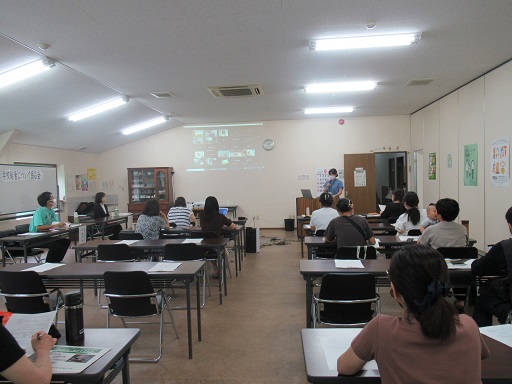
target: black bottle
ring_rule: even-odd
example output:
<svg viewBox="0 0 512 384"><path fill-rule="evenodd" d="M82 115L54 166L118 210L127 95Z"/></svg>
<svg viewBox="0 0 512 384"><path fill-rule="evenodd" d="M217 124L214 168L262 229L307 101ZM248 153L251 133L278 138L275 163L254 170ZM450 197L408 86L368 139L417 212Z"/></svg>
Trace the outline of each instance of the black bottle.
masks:
<svg viewBox="0 0 512 384"><path fill-rule="evenodd" d="M71 292L65 295L64 301L65 307L65 317L66 339L67 344L80 346L84 344L84 328L83 305L83 300L78 290L74 292Z"/></svg>

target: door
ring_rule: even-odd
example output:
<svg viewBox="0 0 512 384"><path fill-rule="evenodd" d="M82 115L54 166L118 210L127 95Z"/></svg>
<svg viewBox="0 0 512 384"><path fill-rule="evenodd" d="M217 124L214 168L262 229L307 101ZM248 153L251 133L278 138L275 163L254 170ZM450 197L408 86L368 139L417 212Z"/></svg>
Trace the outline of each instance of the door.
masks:
<svg viewBox="0 0 512 384"><path fill-rule="evenodd" d="M376 201L376 185L375 162L375 154L344 154L344 161L345 185L345 196L354 202L354 213L363 213L376 212L377 208Z"/></svg>

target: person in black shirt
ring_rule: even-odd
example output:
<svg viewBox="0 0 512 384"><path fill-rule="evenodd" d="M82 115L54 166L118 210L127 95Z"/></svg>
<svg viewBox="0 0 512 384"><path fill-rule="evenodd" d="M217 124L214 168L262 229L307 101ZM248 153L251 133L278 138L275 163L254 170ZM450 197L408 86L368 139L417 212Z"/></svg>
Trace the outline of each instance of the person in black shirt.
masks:
<svg viewBox="0 0 512 384"><path fill-rule="evenodd" d="M49 352L54 345L56 340L46 333L41 331L33 335L31 341L35 356L34 363L25 356L25 352L19 345L12 335L0 322L0 375L6 379L16 384L50 383L52 375L52 370Z"/></svg>
<svg viewBox="0 0 512 384"><path fill-rule="evenodd" d="M394 190L392 194L392 203L387 203L385 209L380 213L381 217L386 219L393 218L397 218L405 212L405 208L402 201L404 194L404 190L399 188Z"/></svg>
<svg viewBox="0 0 512 384"><path fill-rule="evenodd" d="M480 293L475 304L473 315L474 319L480 327L492 325L492 316L497 316L499 323L504 323L507 319L512 308L510 287L506 283L502 289L497 289L496 285L488 281L483 284L480 288ZM471 266L472 274L479 276L508 276L508 282L512 281L512 239L508 239L495 244L486 255L474 261ZM512 234L512 206L506 213L505 217L511 234Z"/></svg>

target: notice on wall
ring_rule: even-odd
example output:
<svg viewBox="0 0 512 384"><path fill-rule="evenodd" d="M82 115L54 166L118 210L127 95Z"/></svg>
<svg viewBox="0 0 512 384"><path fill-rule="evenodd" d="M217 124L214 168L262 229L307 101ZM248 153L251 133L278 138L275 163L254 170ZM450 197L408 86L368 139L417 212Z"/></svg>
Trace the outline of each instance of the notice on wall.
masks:
<svg viewBox="0 0 512 384"><path fill-rule="evenodd" d="M495 186L510 186L510 172L509 174L510 165L509 158L510 160L509 151L509 138L502 138L494 140L491 144L491 152L490 150L491 158L491 173L490 171L491 184Z"/></svg>
<svg viewBox="0 0 512 384"><path fill-rule="evenodd" d="M366 170L365 170L362 168L356 168L354 171L354 186L357 187L366 187Z"/></svg>
<svg viewBox="0 0 512 384"><path fill-rule="evenodd" d="M464 186L477 186L478 184L477 180L478 158L478 144L470 144L464 146Z"/></svg>
<svg viewBox="0 0 512 384"><path fill-rule="evenodd" d="M429 153L429 161L428 176L429 180L436 180L437 170L437 158L436 153Z"/></svg>

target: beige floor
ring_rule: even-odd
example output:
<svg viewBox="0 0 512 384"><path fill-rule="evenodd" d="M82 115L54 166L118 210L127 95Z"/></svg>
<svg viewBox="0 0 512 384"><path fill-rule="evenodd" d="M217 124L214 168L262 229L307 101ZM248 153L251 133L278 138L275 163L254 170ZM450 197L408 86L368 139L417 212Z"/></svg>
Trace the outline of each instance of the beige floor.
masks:
<svg viewBox="0 0 512 384"><path fill-rule="evenodd" d="M294 233L281 230L266 230L262 232L262 244L274 244L262 247L258 254L247 254L239 277L228 278L228 296L224 297L224 304L220 306L216 296L208 297L206 306L202 311L203 342L197 342L197 331L194 323L193 360L188 359L186 320L186 312L181 310L173 311L181 339L176 339L170 324L166 327L164 339L164 356L158 364L133 363L130 368L132 383L172 383L189 384L247 383L266 384L289 383L307 383L300 339L300 329L305 326L305 283L299 273L300 245ZM98 307L96 299L91 292L87 292L85 300L85 327L106 327L106 311ZM142 327L142 334L132 350L132 355L153 353L147 346L156 345L157 325ZM382 313L399 314L400 310L389 296L388 289L381 289ZM176 306L184 302L184 290L177 289L172 301ZM69 250L65 262L74 262L74 252ZM286 245L274 245L283 239ZM120 321L115 321L114 325L121 326ZM64 325L59 327L64 335ZM230 264L234 272L234 262Z"/></svg>

